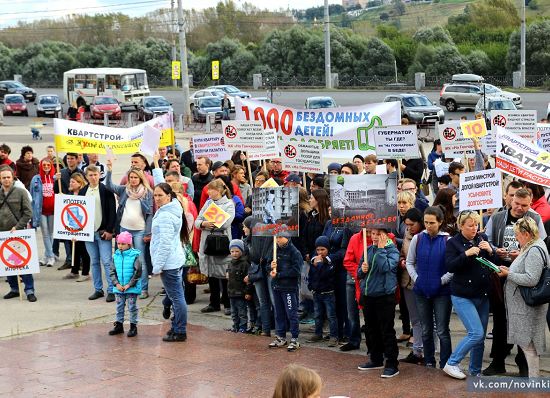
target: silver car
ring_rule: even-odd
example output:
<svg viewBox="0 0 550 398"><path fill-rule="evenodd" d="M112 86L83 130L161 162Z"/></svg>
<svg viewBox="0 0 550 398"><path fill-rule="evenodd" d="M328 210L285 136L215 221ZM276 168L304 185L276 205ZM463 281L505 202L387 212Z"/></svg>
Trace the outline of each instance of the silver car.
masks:
<svg viewBox="0 0 550 398"><path fill-rule="evenodd" d="M476 114L480 113L484 116L486 123L487 128L490 129L491 127L491 110L517 110L517 108L513 102L509 99L501 98L489 97L485 97L485 105L483 98L479 99L478 103L476 104L475 111Z"/></svg>
<svg viewBox="0 0 550 398"><path fill-rule="evenodd" d="M474 107L482 96L511 99L519 110L523 107L521 97L517 94L501 90L501 89L490 84L482 84L454 83L452 84L444 85L440 93L440 104L446 107L449 112L453 112L460 108L470 108Z"/></svg>

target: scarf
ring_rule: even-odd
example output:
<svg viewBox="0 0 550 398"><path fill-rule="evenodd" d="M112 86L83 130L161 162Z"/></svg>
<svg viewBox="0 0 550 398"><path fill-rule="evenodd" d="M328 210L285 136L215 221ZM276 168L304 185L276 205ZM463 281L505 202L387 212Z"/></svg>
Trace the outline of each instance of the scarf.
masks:
<svg viewBox="0 0 550 398"><path fill-rule="evenodd" d="M140 184L136 190L135 188L135 190L130 187L126 186L126 193L130 199L138 200L142 200L146 198L147 196L147 190L143 184Z"/></svg>

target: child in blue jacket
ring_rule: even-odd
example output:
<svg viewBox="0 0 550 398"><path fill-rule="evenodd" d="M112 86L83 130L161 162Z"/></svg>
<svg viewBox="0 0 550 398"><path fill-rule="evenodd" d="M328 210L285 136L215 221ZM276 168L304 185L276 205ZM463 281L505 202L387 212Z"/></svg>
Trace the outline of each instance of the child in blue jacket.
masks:
<svg viewBox="0 0 550 398"><path fill-rule="evenodd" d="M273 295L275 314L275 322L277 339L268 346L271 348L277 348L287 346L287 351L295 351L299 349L300 345L298 341L299 332L298 305L298 288L303 260L301 254L291 242L289 231L285 230L286 226L282 224L280 235L276 237L277 248L276 259L271 255L267 263L271 265L270 277L272 278L271 286ZM286 341L287 321L290 326L291 338L290 343Z"/></svg>
<svg viewBox="0 0 550 398"><path fill-rule="evenodd" d="M371 354L370 361L358 366L358 370L384 369L383 354L387 357L384 371L380 377L389 378L399 375L397 358L399 353L394 326L396 300L395 295L397 284L397 269L399 257L399 252L393 242L388 236L388 229L372 229L372 245L367 248L367 258L361 257L356 279L360 280L361 296L360 305L362 305L368 333L371 340Z"/></svg>
<svg viewBox="0 0 550 398"><path fill-rule="evenodd" d="M135 249L131 246L132 242L132 236L129 232L125 231L116 236L118 250L116 250L110 267L110 277L113 284L113 291L116 297L116 320L114 329L110 330L108 335L116 335L124 332L123 325L126 300L128 303L128 308L130 315L130 321L131 327L126 336L133 337L137 335L138 310L137 305L137 297L141 292L141 286L140 279L142 272L142 263L140 259L140 251Z"/></svg>
<svg viewBox="0 0 550 398"><path fill-rule="evenodd" d="M324 235L317 238L315 243L317 255L312 259L308 277L309 281L308 288L313 294L315 321L315 333L313 337L309 338L306 342L310 343L323 341L323 335L324 315L325 311L330 324L330 334L329 347L335 347L339 344L338 335L338 322L336 314L335 281L335 269L333 264L328 258L330 246L330 239Z"/></svg>

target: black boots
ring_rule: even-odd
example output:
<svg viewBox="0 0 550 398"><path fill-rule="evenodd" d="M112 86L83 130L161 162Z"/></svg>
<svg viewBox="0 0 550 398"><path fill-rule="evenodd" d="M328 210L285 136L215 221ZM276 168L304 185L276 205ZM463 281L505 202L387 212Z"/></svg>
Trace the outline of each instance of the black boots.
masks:
<svg viewBox="0 0 550 398"><path fill-rule="evenodd" d="M135 337L138 333L136 324L131 323L130 325L131 325L129 332L127 333L127 337Z"/></svg>
<svg viewBox="0 0 550 398"><path fill-rule="evenodd" d="M109 335L115 335L120 334L124 332L123 324L120 322L114 322L114 329L113 329L109 331Z"/></svg>

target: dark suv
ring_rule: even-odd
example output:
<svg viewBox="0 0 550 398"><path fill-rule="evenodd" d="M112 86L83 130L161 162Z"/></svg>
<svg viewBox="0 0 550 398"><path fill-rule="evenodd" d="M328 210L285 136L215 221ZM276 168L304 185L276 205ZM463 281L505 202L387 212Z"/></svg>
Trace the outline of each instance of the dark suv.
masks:
<svg viewBox="0 0 550 398"><path fill-rule="evenodd" d="M410 122L418 124L432 124L436 122L443 123L445 120L445 115L443 110L437 106L425 96L421 94L411 93L405 94L392 94L385 97L384 102L401 102L401 118L407 118Z"/></svg>
<svg viewBox="0 0 550 398"><path fill-rule="evenodd" d="M20 94L24 97L27 102L31 102L35 100L37 96L37 94L35 90L27 87L21 83L17 81L0 81L0 98L4 98L5 94Z"/></svg>

